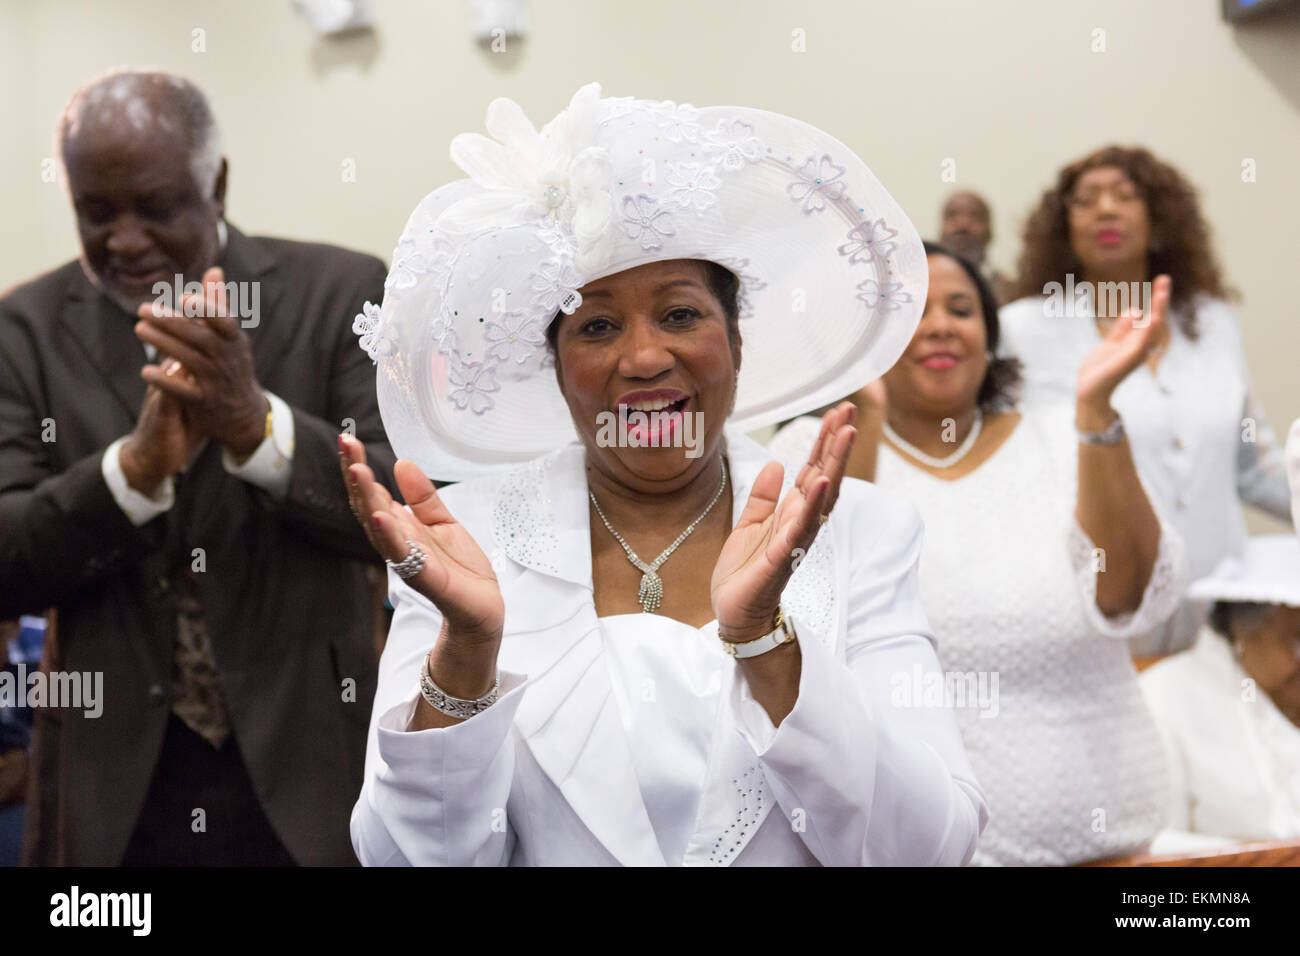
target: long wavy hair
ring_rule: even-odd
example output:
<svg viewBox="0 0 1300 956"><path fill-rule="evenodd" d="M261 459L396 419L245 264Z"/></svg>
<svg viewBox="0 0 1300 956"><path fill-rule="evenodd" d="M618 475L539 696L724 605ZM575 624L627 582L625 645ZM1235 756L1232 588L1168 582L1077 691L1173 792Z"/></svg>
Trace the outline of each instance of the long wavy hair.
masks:
<svg viewBox="0 0 1300 956"><path fill-rule="evenodd" d="M1146 205L1151 233L1148 261L1149 276L1168 274L1172 279L1171 312L1183 332L1193 340L1197 335L1194 310L1189 306L1199 293L1221 299L1238 298L1236 291L1225 285L1211 245L1209 228L1201 214L1195 189L1179 171L1141 147L1129 148L1111 144L1061 169L1054 185L1046 191L1024 227L1014 297L1043 295L1047 283L1064 282L1067 274L1081 275L1082 267L1071 247L1068 200L1078 179L1086 172L1101 167L1117 167L1133 182Z"/></svg>

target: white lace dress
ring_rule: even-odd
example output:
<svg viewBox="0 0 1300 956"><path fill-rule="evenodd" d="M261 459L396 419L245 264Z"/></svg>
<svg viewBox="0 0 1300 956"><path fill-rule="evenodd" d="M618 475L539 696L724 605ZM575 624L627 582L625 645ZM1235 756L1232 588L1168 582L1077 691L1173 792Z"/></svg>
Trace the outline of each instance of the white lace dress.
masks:
<svg viewBox="0 0 1300 956"><path fill-rule="evenodd" d="M1186 563L1181 541L1164 521L1156 568L1137 612L1109 620L1096 609L1093 549L1074 519L1077 478L1072 423L1062 417L1025 417L995 454L972 473L955 481L944 481L916 467L882 443L876 483L913 501L923 517L927 533L920 564L921 595L938 641L939 656L970 760L989 800L990 818L973 863L1014 865L1062 865L1141 851L1165 822L1165 772L1161 743L1143 700L1125 639L1155 626L1172 614L1184 584ZM805 456L816 435L816 422L802 418L775 437L770 450L789 461ZM927 689L900 685L897 691L928 701Z"/></svg>

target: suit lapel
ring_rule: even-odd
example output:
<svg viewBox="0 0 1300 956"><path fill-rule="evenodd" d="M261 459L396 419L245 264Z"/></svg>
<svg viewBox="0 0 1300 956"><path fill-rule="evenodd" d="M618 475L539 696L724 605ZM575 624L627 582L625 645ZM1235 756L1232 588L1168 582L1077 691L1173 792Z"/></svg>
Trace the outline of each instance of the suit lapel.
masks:
<svg viewBox="0 0 1300 956"><path fill-rule="evenodd" d="M246 283L247 294L251 295L251 284L257 283L257 318L241 318L241 325L249 339L254 356L255 373L265 388L266 382L274 377L274 369L280 357L280 346L293 332L292 324L268 321L268 316L273 315L281 289L275 257L264 244L250 238L234 227L228 225L227 244L220 261L227 282Z"/></svg>
<svg viewBox="0 0 1300 956"><path fill-rule="evenodd" d="M73 285L68 308L60 311L60 319L77 340L93 368L132 422L137 421L147 385L140 376L141 369L147 362L144 346L133 332L135 320L116 305L82 275Z"/></svg>
<svg viewBox="0 0 1300 956"><path fill-rule="evenodd" d="M68 308L60 311L60 319L74 336L98 374L132 421L136 422L147 389L139 371L148 361L143 344L134 333L135 317L126 313L89 281L83 273L71 287ZM260 312L265 313L273 304L278 287L266 278L274 272L275 259L256 242L233 227L228 227L228 241L220 260L228 281L245 282L257 281L262 283L259 301ZM272 343L263 329L260 314L258 325L247 329L257 358L258 374L262 374L263 357Z"/></svg>

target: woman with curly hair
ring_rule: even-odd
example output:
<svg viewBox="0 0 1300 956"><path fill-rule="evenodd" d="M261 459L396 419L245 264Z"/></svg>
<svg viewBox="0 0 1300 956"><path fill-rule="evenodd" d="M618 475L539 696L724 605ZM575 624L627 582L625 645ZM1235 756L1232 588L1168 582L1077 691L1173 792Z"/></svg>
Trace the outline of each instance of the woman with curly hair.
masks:
<svg viewBox="0 0 1300 956"><path fill-rule="evenodd" d="M1262 408L1253 396L1236 315L1224 300L1236 295L1224 285L1193 187L1182 174L1144 149L1108 146L1064 167L1026 223L1016 294L1022 297L1003 308L1000 354L1017 356L1024 362L1024 407L1071 401L1078 365L1128 306L1148 307L1154 279L1165 274L1172 280L1171 318L1143 366L1115 391L1113 439L1129 434L1136 461L1160 509L1169 516L1186 543L1191 578L1207 576L1226 554L1241 552L1247 533L1239 502L1245 502L1283 520L1290 520L1290 503L1282 453ZM1200 622L1194 608L1185 604L1167 627L1132 643L1136 654L1167 654L1191 645Z"/></svg>

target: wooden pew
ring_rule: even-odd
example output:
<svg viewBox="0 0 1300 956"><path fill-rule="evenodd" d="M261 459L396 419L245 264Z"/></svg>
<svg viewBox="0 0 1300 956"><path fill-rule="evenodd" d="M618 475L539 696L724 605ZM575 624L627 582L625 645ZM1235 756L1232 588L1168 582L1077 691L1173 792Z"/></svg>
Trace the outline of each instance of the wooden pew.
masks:
<svg viewBox="0 0 1300 956"><path fill-rule="evenodd" d="M1177 854L1157 855L1141 855L1088 862L1081 866L1179 867L1183 866L1242 867L1300 866L1300 840L1247 843Z"/></svg>

